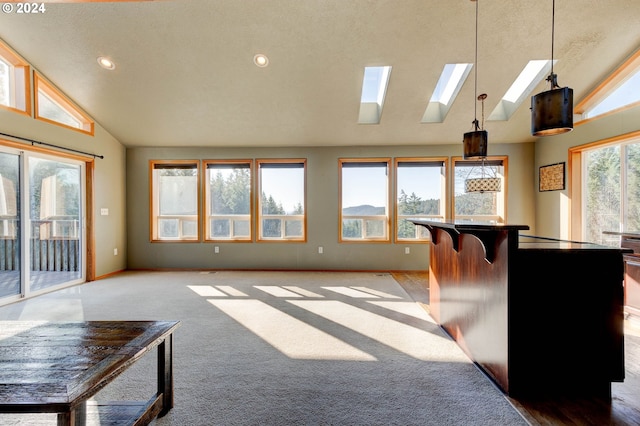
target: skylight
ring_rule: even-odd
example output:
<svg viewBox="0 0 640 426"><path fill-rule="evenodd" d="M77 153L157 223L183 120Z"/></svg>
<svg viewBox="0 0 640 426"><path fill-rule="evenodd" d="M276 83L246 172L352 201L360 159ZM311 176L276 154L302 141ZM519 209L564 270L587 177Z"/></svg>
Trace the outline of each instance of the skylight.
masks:
<svg viewBox="0 0 640 426"><path fill-rule="evenodd" d="M443 122L471 69L474 64L462 63L456 64L446 64L444 67L421 121L423 123L439 123Z"/></svg>
<svg viewBox="0 0 640 426"><path fill-rule="evenodd" d="M551 65L551 60L531 60L525 67L507 91L490 115L488 120L499 121L507 121L519 107L526 98L527 100L533 90L544 78L549 73Z"/></svg>
<svg viewBox="0 0 640 426"><path fill-rule="evenodd" d="M391 70L392 66L378 66L376 67L365 67L362 88L359 116L358 122L361 124L379 124Z"/></svg>

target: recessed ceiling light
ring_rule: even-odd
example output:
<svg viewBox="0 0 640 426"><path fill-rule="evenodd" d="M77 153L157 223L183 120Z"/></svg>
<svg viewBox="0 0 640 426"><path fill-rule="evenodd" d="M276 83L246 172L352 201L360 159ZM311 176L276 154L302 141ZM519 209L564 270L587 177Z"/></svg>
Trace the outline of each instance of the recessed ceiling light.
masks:
<svg viewBox="0 0 640 426"><path fill-rule="evenodd" d="M115 63L109 59L105 57L98 57L97 60L98 64L103 68L108 70L112 70L115 69Z"/></svg>
<svg viewBox="0 0 640 426"><path fill-rule="evenodd" d="M269 64L269 60L267 56L263 54L256 54L254 57L254 63L259 67L265 67Z"/></svg>

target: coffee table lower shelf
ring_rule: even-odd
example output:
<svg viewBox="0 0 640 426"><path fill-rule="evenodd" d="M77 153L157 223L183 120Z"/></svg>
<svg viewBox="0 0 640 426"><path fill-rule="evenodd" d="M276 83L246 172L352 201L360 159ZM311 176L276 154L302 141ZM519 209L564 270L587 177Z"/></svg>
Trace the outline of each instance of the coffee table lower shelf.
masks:
<svg viewBox="0 0 640 426"><path fill-rule="evenodd" d="M112 401L108 402L88 401L86 405L86 413L84 422L85 426L136 426L149 424L153 419L157 417L162 408L161 397L158 397L149 401Z"/></svg>

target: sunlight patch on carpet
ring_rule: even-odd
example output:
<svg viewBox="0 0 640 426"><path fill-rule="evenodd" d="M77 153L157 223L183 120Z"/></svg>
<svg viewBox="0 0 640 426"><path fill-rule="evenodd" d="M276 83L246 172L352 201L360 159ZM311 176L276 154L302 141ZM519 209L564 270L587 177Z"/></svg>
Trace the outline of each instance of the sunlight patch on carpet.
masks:
<svg viewBox="0 0 640 426"><path fill-rule="evenodd" d="M350 329L380 343L417 359L429 361L452 361L451 355L449 351L434 350L435 347L441 347L445 339L441 335L432 333L345 303L338 301L306 301L290 300L288 302Z"/></svg>
<svg viewBox="0 0 640 426"><path fill-rule="evenodd" d="M321 287L324 289L328 290L347 296L354 298L378 298L378 296L368 293L351 288L343 286L332 286L330 287Z"/></svg>
<svg viewBox="0 0 640 426"><path fill-rule="evenodd" d="M43 312L47 312L47 317L52 321L85 321L85 315L82 300L78 298L70 298L60 299L54 304L48 303L46 299L41 299L36 298L27 300L20 315L20 319L24 319L37 318L41 317Z"/></svg>
<svg viewBox="0 0 640 426"><path fill-rule="evenodd" d="M324 296L300 287L298 286L284 286L282 287L286 289L302 295L307 297L318 298L324 298Z"/></svg>
<svg viewBox="0 0 640 426"><path fill-rule="evenodd" d="M383 308L414 317L418 319L424 320L434 324L437 324L430 316L425 313L424 309L417 305L416 302L405 302L383 301L368 301L366 302Z"/></svg>
<svg viewBox="0 0 640 426"><path fill-rule="evenodd" d="M245 293L232 286L220 285L219 285L215 287L231 296L243 297L247 297L249 296Z"/></svg>
<svg viewBox="0 0 640 426"><path fill-rule="evenodd" d="M355 287L350 287L356 290L372 294L380 297L394 299L401 299L401 297L377 290L366 287L357 287L353 286Z"/></svg>
<svg viewBox="0 0 640 426"><path fill-rule="evenodd" d="M295 293L284 288L279 286L253 286L257 289L276 297L284 297L289 298L298 297L302 297L302 295Z"/></svg>
<svg viewBox="0 0 640 426"><path fill-rule="evenodd" d="M204 297L221 297L226 296L226 294L217 289L212 286L206 285L188 285L187 287L193 291L197 294Z"/></svg>
<svg viewBox="0 0 640 426"><path fill-rule="evenodd" d="M288 357L298 359L346 360L357 361L376 361L375 357L359 349L354 347L335 337L281 311L259 300L248 300L208 299L209 303L216 307Z"/></svg>

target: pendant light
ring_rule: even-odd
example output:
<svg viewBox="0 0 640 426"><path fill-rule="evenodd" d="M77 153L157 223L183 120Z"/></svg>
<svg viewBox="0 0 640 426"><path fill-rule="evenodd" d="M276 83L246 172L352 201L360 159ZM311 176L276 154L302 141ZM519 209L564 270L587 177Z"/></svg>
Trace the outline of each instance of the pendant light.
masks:
<svg viewBox="0 0 640 426"><path fill-rule="evenodd" d="M483 118L482 128L477 119L477 102L474 103L474 120L472 123L474 127L474 130L463 134L463 159L476 158L482 158L487 156L488 135L487 131L483 130L484 120ZM477 100L482 101L483 109L484 112L484 100L488 96L484 93L477 97L477 83L478 31L478 4L479 0L471 0L476 2L476 14L475 23L476 27L475 34L475 52L474 75L474 96Z"/></svg>
<svg viewBox="0 0 640 426"><path fill-rule="evenodd" d="M495 169L490 165L485 164L486 159L482 157L480 167L480 177L470 178L475 169L475 164L470 170L464 183L464 187L465 193L470 193L501 192L501 179L497 174Z"/></svg>
<svg viewBox="0 0 640 426"><path fill-rule="evenodd" d="M573 90L568 87L560 88L557 82L557 75L553 72L554 58L555 5L555 0L553 0L552 25L551 66L551 73L546 79L550 84L550 90L537 94L531 98L531 133L535 136L550 136L565 133L573 130Z"/></svg>

